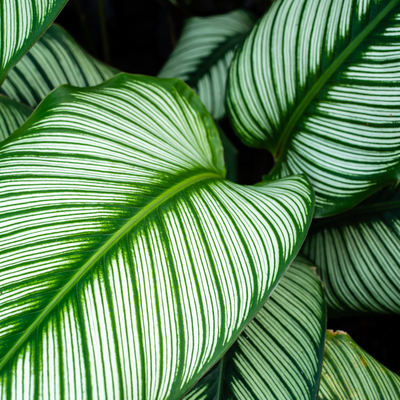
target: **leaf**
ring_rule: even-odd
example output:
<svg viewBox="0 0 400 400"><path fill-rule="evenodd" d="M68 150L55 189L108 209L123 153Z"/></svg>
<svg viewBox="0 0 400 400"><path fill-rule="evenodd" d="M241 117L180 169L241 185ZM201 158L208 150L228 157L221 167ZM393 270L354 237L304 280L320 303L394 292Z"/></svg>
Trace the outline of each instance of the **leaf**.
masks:
<svg viewBox="0 0 400 400"><path fill-rule="evenodd" d="M397 180L400 176L400 118L399 105L400 87L397 79L400 69L400 54L398 50L400 35L400 11L399 0L277 0L249 35L232 63L227 94L228 113L238 134L247 145L269 149L276 156L276 164L269 177L274 179L292 174L306 173L316 193L316 206L315 217L334 215L354 206L378 189Z"/></svg>
<svg viewBox="0 0 400 400"><path fill-rule="evenodd" d="M1 223L0 308L0 389L19 398L30 397L73 398L81 395L86 398L178 399L221 357L261 307L298 251L305 237L313 211L313 190L304 176L298 176L253 187L239 186L221 178L225 171L217 127L197 96L182 81L121 74L99 86L85 89L62 86L45 98L25 124L0 145L0 161L2 200L0 204Z"/></svg>
<svg viewBox="0 0 400 400"><path fill-rule="evenodd" d="M400 313L400 265L399 261L400 239L400 186L397 184L382 190L369 198L352 210L335 217L315 221L312 225L309 235L301 251L314 262L318 269L318 273L324 283L328 306L333 315L368 313Z"/></svg>
<svg viewBox="0 0 400 400"><path fill-rule="evenodd" d="M32 109L24 105L9 99L4 96L0 95L0 142L5 139L18 128L23 124L32 112Z"/></svg>
<svg viewBox="0 0 400 400"><path fill-rule="evenodd" d="M100 62L91 56L60 26L53 24L43 36L11 71L1 88L0 92L12 99L23 103L34 108L53 89L63 84L68 84L80 87L94 86L114 76L118 71Z"/></svg>
<svg viewBox="0 0 400 400"><path fill-rule="evenodd" d="M302 257L297 257L280 282L268 301L215 368L202 379L185 398L185 400L257 399L315 399L317 395L324 351L326 326L326 309L321 282L310 267L310 263Z"/></svg>
<svg viewBox="0 0 400 400"><path fill-rule="evenodd" d="M159 77L167 78L175 77L183 80L196 91L212 116L217 120L225 117L225 97L226 83L229 67L237 46L243 41L254 25L255 21L255 16L243 10L236 10L226 14L207 17L194 17L187 20L178 43L168 60L159 73Z"/></svg>
<svg viewBox="0 0 400 400"><path fill-rule="evenodd" d="M334 333L328 330L326 337L325 355L322 369L320 389L318 395L318 399L323 400L342 400L353 399L380 400L396 399L400 398L400 377L390 371L379 363L357 345L347 333L338 331Z"/></svg>
<svg viewBox="0 0 400 400"><path fill-rule="evenodd" d="M1 2L0 23L0 85L2 84L9 71L18 61L35 43L51 24L67 2L67 0L5 0Z"/></svg>
<svg viewBox="0 0 400 400"><path fill-rule="evenodd" d="M224 152L224 159L227 171L226 179L231 180L229 181L237 182L238 176L238 151L219 126L217 126L219 131L221 142L223 146Z"/></svg>

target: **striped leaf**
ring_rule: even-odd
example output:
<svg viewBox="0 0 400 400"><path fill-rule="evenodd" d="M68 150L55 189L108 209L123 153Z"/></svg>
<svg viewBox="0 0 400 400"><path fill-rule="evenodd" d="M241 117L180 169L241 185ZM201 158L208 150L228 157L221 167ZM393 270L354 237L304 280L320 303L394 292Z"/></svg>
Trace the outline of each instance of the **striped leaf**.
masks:
<svg viewBox="0 0 400 400"><path fill-rule="evenodd" d="M186 21L180 40L170 57L158 75L164 78L175 77L183 80L196 91L212 116L218 120L225 116L225 99L226 83L229 67L237 46L243 41L255 23L255 16L243 10L236 10L226 14L208 17L193 17Z"/></svg>
<svg viewBox="0 0 400 400"><path fill-rule="evenodd" d="M0 95L0 142L5 139L18 128L23 124L32 112L32 109L22 104L9 99L7 97Z"/></svg>
<svg viewBox="0 0 400 400"><path fill-rule="evenodd" d="M307 173L316 193L316 217L332 215L353 207L379 188L400 178L400 109L398 77L400 73L400 0L277 0L249 35L231 65L227 97L228 111L235 129L246 144L269 149L276 156L276 164L270 175L274 179L292 174Z"/></svg>
<svg viewBox="0 0 400 400"><path fill-rule="evenodd" d="M325 353L321 377L321 382L318 397L319 400L343 400L354 399L377 400L395 400L400 398L400 377L390 371L374 359L358 346L348 334L339 331L335 332L328 331L326 337L326 342Z"/></svg>
<svg viewBox="0 0 400 400"><path fill-rule="evenodd" d="M291 399L296 400L315 399L317 395L324 352L326 325L326 308L321 283L311 268L311 264L302 257L297 257L282 279L271 297L220 362L199 382L185 398L185 400L220 400L225 399L250 400Z"/></svg>
<svg viewBox="0 0 400 400"><path fill-rule="evenodd" d="M11 71L0 89L0 93L34 108L53 89L63 84L68 84L80 87L94 86L99 84L115 75L118 71L98 61L81 48L71 36L60 26L53 24L43 36Z"/></svg>
<svg viewBox="0 0 400 400"><path fill-rule="evenodd" d="M400 185L396 184L380 191L366 200L354 209L335 217L314 221L307 239L302 249L303 253L313 260L324 283L328 306L333 314L380 313L400 313L400 262L399 258L400 246Z"/></svg>
<svg viewBox="0 0 400 400"><path fill-rule="evenodd" d="M62 86L45 98L25 124L0 145L0 164L2 200L0 204L0 288L0 398L40 398L179 399L225 352L261 307L303 243L313 211L313 192L306 178L298 176L250 187L237 185L223 179L225 168L217 128L198 97L182 81L121 74L98 86L84 89Z"/></svg>
<svg viewBox="0 0 400 400"><path fill-rule="evenodd" d="M51 24L67 2L67 0L0 0L0 86L10 70L18 61L35 43Z"/></svg>

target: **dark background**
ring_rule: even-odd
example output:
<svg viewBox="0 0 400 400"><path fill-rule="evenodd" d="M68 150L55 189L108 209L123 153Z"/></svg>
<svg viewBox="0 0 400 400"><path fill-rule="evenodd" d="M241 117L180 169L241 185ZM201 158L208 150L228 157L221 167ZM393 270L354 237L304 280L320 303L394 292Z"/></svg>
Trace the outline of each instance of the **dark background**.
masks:
<svg viewBox="0 0 400 400"><path fill-rule="evenodd" d="M177 42L185 18L195 15L206 16L228 12L237 8L244 7L261 16L273 0L177 0L178 6L174 6L167 0L70 0L56 21L61 25L92 55L125 72L156 76ZM360 346L392 371L400 375L400 347L399 342L400 316L367 316L361 317L328 318L328 329L347 331ZM266 151L248 148L242 145L232 130L228 120L220 123L224 131L239 151L238 170L238 182L242 184L254 184L274 166L272 156Z"/></svg>

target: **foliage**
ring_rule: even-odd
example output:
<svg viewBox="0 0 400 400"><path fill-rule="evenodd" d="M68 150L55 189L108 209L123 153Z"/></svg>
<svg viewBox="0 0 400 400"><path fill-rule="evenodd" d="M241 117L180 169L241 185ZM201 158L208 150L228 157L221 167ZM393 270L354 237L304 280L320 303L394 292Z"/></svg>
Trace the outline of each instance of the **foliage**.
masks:
<svg viewBox="0 0 400 400"><path fill-rule="evenodd" d="M326 331L327 314L338 316L366 313L400 313L399 219L400 130L399 126L400 0L277 0L259 20L249 12L241 9L224 15L188 18L176 48L156 78L122 73L87 54L63 28L52 23L66 1L12 0L2 2L0 18L0 140L0 238L0 398L251 399L397 399L400 395L400 378L375 361L346 334ZM237 152L216 121L225 117L225 109L239 138L247 145L271 150L277 163L264 181L250 187L236 184Z"/></svg>

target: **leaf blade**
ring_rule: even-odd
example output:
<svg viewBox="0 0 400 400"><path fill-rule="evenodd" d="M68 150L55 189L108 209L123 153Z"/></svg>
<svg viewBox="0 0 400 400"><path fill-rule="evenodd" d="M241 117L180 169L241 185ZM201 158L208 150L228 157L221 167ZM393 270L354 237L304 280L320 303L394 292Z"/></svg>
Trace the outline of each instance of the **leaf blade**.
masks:
<svg viewBox="0 0 400 400"><path fill-rule="evenodd" d="M0 323L2 335L0 347L4 366L1 380L6 389L25 394L46 392L69 399L74 393L85 392L89 398L110 397L179 398L222 354L256 312L300 247L312 216L312 190L304 177L295 177L255 187L242 187L215 177L225 173L217 127L197 97L183 82L122 74L96 87L81 89L64 86L53 91L19 130L1 144L2 187L5 194L1 206L3 229L1 280L2 286ZM31 377L27 387L19 385L21 373ZM260 234L271 239L266 244L260 240ZM282 237L277 236L275 224L279 225ZM86 274L88 262L93 264Z"/></svg>

